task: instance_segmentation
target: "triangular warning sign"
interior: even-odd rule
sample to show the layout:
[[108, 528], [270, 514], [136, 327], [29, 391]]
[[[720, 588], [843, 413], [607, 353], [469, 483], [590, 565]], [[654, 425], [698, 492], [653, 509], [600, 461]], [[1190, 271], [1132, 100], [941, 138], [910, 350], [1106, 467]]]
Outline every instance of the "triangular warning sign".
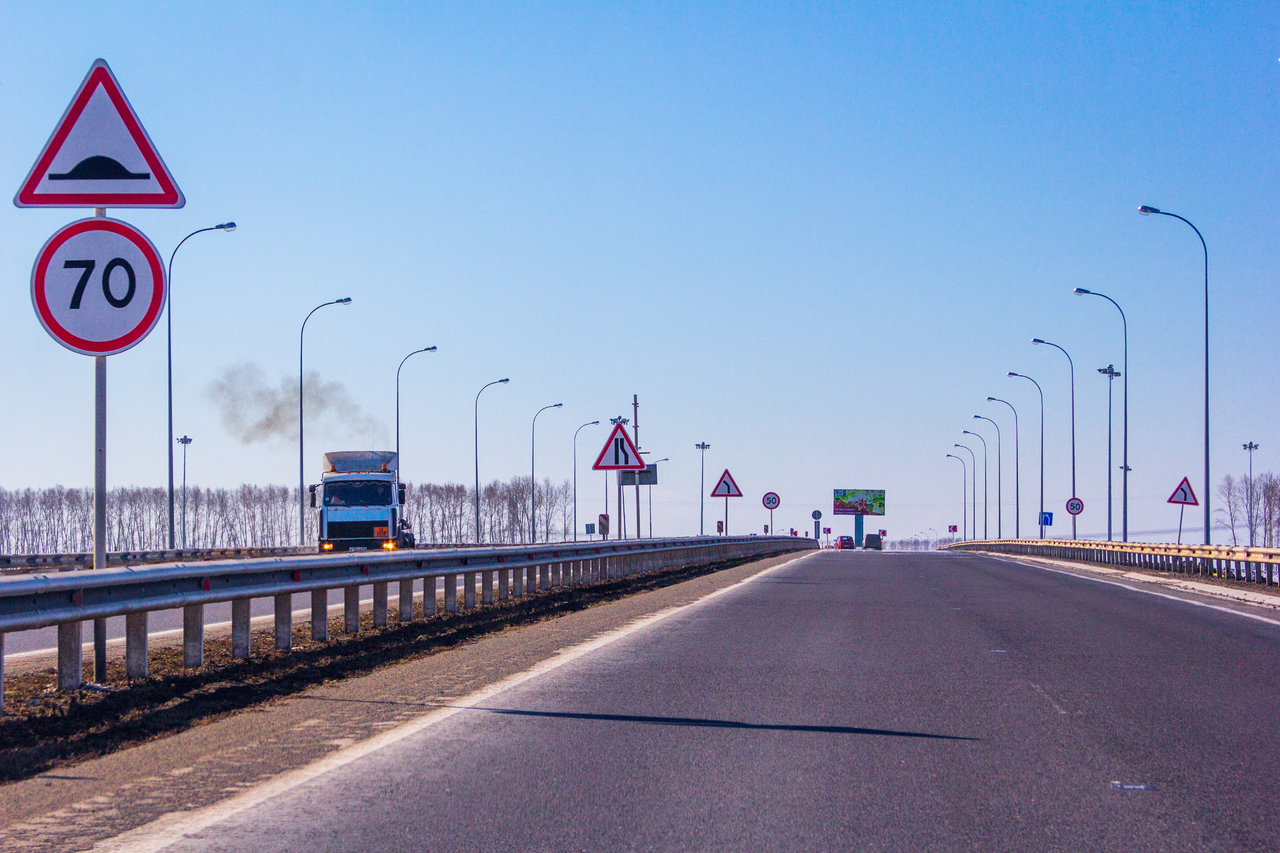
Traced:
[[1167, 502], [1172, 504], [1176, 504], [1198, 506], [1198, 502], [1187, 477], [1184, 477]]
[[93, 65], [13, 201], [17, 207], [150, 207], [181, 208], [186, 201], [104, 60], [98, 59]]
[[713, 497], [741, 497], [743, 494], [737, 485], [729, 471], [726, 469], [710, 494]]
[[647, 467], [623, 425], [619, 423], [612, 432], [593, 466], [593, 470], [641, 471]]

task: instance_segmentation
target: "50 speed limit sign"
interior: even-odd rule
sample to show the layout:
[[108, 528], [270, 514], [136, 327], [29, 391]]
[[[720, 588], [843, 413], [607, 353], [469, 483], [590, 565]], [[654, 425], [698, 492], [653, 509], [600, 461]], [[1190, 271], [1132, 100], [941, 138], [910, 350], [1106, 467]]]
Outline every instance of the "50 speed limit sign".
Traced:
[[763, 497], [762, 502], [764, 507], [772, 511], [780, 506], [780, 497], [775, 492], [768, 492]]
[[1075, 496], [1067, 501], [1066, 506], [1067, 511], [1074, 516], [1082, 513], [1084, 508], [1084, 502]]
[[32, 272], [31, 297], [38, 319], [50, 335], [68, 349], [90, 356], [106, 356], [123, 352], [141, 341], [158, 322], [167, 297], [164, 266], [159, 254], [149, 239], [137, 229], [122, 221], [101, 217], [78, 220], [57, 231], [39, 252]]

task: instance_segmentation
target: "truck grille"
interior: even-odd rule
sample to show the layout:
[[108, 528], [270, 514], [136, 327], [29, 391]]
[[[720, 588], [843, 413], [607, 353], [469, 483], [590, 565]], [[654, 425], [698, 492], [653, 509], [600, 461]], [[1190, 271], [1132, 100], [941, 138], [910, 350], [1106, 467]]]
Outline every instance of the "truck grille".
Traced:
[[368, 539], [378, 537], [386, 538], [387, 526], [386, 521], [349, 521], [347, 522], [328, 522], [327, 527], [327, 539]]

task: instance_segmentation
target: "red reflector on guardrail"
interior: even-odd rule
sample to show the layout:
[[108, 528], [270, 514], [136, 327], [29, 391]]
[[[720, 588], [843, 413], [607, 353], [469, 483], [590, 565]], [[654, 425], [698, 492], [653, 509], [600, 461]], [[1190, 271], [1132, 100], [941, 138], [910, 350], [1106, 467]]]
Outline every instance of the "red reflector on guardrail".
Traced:
[[202, 578], [200, 582], [201, 589], [205, 591], [209, 591], [211, 587], [210, 579], [206, 578]]
[[82, 591], [75, 591], [70, 596], [72, 605], [81, 606], [83, 603], [83, 595]]
[[298, 570], [293, 571], [291, 576], [293, 581], [297, 582], [301, 580], [301, 572]]
[[370, 567], [367, 565], [363, 565], [361, 569], [362, 574], [368, 576], [370, 573]]

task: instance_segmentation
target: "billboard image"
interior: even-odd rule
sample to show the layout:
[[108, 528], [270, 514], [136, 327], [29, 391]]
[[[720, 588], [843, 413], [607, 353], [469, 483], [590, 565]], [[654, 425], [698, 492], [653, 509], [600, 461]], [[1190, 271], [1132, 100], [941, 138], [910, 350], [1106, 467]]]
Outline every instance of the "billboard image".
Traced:
[[833, 514], [838, 515], [874, 515], [881, 516], [885, 515], [885, 490], [863, 489], [835, 489], [834, 494]]

